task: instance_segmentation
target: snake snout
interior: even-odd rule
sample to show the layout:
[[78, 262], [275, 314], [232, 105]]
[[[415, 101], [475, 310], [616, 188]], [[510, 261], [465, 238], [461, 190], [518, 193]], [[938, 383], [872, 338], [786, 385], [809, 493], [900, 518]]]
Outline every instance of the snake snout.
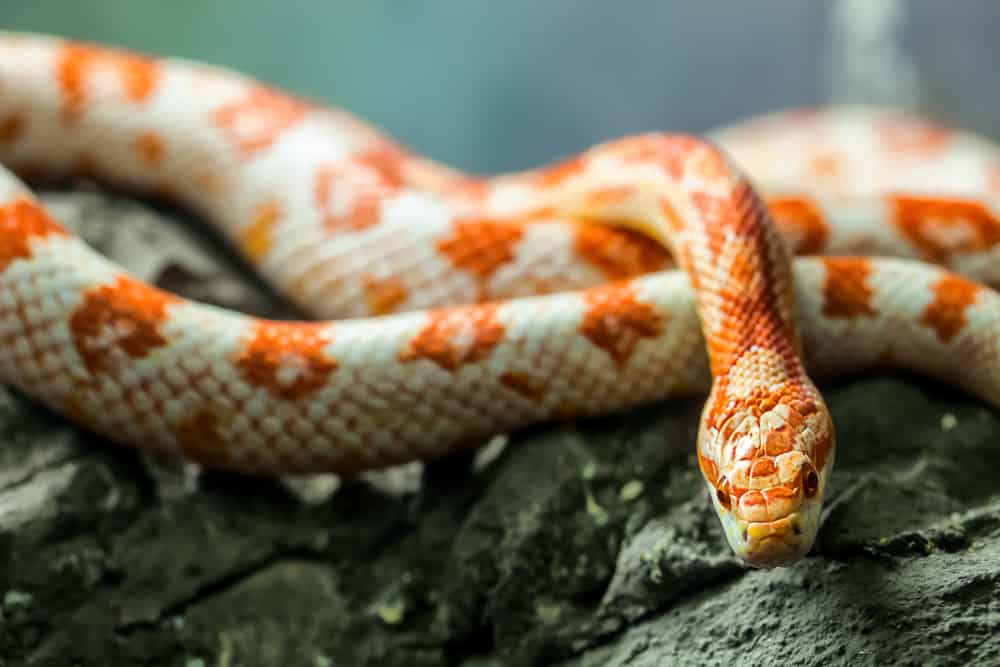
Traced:
[[741, 466], [731, 467], [730, 473], [735, 481], [727, 479], [725, 499], [715, 498], [727, 538], [737, 556], [751, 567], [766, 568], [789, 565], [800, 559], [811, 549], [818, 529], [822, 490], [822, 479], [809, 457], [795, 451], [768, 460], [762, 465], [759, 460], [748, 461], [744, 467], [751, 472], [746, 477], [740, 473]]
[[747, 498], [751, 502], [741, 508], [738, 518], [743, 526], [741, 535], [743, 559], [751, 566], [767, 568], [791, 564], [805, 555], [812, 547], [818, 528], [821, 503], [821, 480], [818, 472], [809, 458], [800, 454], [785, 469], [786, 477], [783, 484], [761, 490], [760, 495]]

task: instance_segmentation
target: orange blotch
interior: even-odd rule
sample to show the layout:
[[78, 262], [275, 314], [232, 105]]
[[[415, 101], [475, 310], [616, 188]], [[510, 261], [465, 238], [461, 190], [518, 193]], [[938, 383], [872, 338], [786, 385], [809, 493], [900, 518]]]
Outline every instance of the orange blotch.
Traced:
[[381, 217], [381, 207], [383, 199], [395, 190], [382, 181], [380, 175], [369, 167], [349, 162], [321, 166], [317, 172], [314, 188], [314, 200], [323, 217], [322, 223], [325, 228], [333, 232], [344, 231], [360, 231], [377, 224]]
[[408, 297], [408, 292], [402, 280], [396, 277], [391, 276], [383, 278], [371, 275], [364, 275], [362, 279], [366, 300], [371, 314], [382, 315], [394, 312], [401, 303], [405, 302]]
[[605, 351], [620, 369], [626, 364], [642, 338], [654, 338], [662, 333], [664, 324], [662, 314], [656, 312], [652, 305], [638, 301], [634, 289], [627, 283], [616, 283], [585, 291], [584, 296], [586, 310], [580, 330], [592, 343]]
[[608, 144], [608, 148], [618, 155], [627, 163], [654, 163], [663, 167], [672, 178], [680, 178], [688, 160], [694, 150], [707, 146], [704, 142], [693, 136], [684, 135], [648, 134], [625, 138]]
[[735, 255], [732, 259], [730, 270], [730, 274], [727, 279], [727, 285], [719, 290], [724, 296], [731, 292], [742, 292], [750, 289], [755, 277], [756, 273], [760, 271], [760, 260], [745, 253]]
[[502, 384], [513, 391], [529, 399], [536, 400], [544, 394], [545, 390], [545, 385], [538, 379], [527, 373], [514, 371], [511, 371], [503, 374], [500, 378]]
[[236, 148], [246, 157], [273, 144], [280, 135], [300, 122], [307, 110], [307, 106], [300, 101], [266, 87], [258, 85], [254, 87], [240, 100], [223, 105], [212, 114], [212, 122], [221, 129]]
[[150, 131], [139, 134], [136, 138], [133, 144], [133, 148], [142, 160], [147, 164], [151, 166], [157, 166], [162, 162], [165, 152], [165, 144], [161, 136], [154, 132]]
[[273, 244], [273, 230], [280, 220], [282, 215], [282, 209], [277, 201], [267, 201], [258, 206], [252, 223], [240, 234], [240, 245], [246, 255], [254, 261], [259, 261], [269, 252]]
[[855, 258], [828, 257], [822, 259], [826, 274], [823, 287], [824, 303], [822, 313], [828, 317], [840, 318], [871, 317], [877, 314], [871, 302], [874, 292], [869, 282], [872, 270], [871, 264], [867, 259]]
[[16, 142], [24, 133], [27, 123], [25, 118], [22, 114], [12, 113], [0, 121], [0, 144], [10, 144]]
[[967, 323], [966, 309], [975, 302], [982, 287], [955, 274], [947, 274], [933, 286], [934, 299], [925, 309], [919, 321], [934, 329], [941, 341], [946, 343], [956, 336]]
[[206, 409], [201, 409], [188, 419], [178, 424], [174, 429], [174, 433], [180, 444], [182, 454], [187, 458], [208, 468], [227, 468], [232, 466], [233, 461], [226, 448], [218, 417], [214, 412]]
[[610, 280], [618, 280], [664, 269], [669, 263], [669, 253], [661, 244], [638, 232], [596, 224], [583, 224], [578, 226], [574, 242], [574, 251], [587, 261], [595, 266]]
[[819, 208], [809, 199], [802, 197], [785, 196], [768, 198], [766, 204], [777, 226], [794, 254], [808, 255], [821, 253], [831, 232]]
[[64, 236], [68, 234], [64, 228], [54, 221], [40, 205], [27, 198], [19, 198], [6, 205], [0, 207], [0, 271], [5, 270], [10, 263], [17, 259], [26, 259], [31, 257], [31, 240], [56, 235]]
[[323, 215], [323, 225], [331, 231], [349, 230], [354, 231], [362, 230], [377, 224], [381, 217], [382, 201], [399, 190], [404, 184], [408, 154], [394, 143], [383, 140], [341, 162], [319, 167], [314, 187], [314, 198]]
[[446, 185], [436, 188], [456, 200], [461, 202], [469, 206], [481, 205], [485, 202], [490, 190], [490, 185], [485, 181], [481, 179], [462, 176], [452, 180], [448, 181]]
[[[763, 204], [747, 183], [741, 182], [720, 196], [702, 191], [693, 192], [690, 201], [701, 217], [700, 225], [704, 230], [708, 240], [708, 246], [713, 258], [718, 258], [724, 248], [735, 240], [740, 241], [748, 248], [747, 254], [759, 253], [761, 257], [768, 258], [767, 246], [769, 242], [766, 235], [766, 210]], [[762, 266], [770, 270], [766, 259]]]
[[[700, 190], [692, 193], [690, 197], [691, 204], [700, 215], [710, 236], [709, 245], [713, 250], [713, 254], [717, 256], [721, 247], [720, 240], [726, 237], [724, 227], [730, 227], [735, 221], [729, 213], [731, 206], [731, 199], [720, 197]], [[718, 226], [718, 234], [710, 234]]]
[[515, 256], [516, 247], [524, 235], [524, 225], [518, 222], [478, 218], [458, 220], [453, 224], [453, 235], [438, 242], [437, 248], [455, 268], [466, 271], [480, 280], [487, 280], [502, 266], [512, 261]]
[[324, 385], [338, 366], [336, 359], [329, 356], [325, 350], [330, 341], [330, 327], [324, 323], [310, 322], [283, 322], [258, 320], [253, 323], [245, 337], [244, 345], [234, 358], [234, 363], [245, 381], [254, 386], [265, 388], [277, 397], [287, 400], [297, 400], [307, 397]]
[[571, 178], [580, 174], [586, 170], [588, 157], [585, 155], [578, 155], [540, 171], [537, 176], [537, 181], [539, 185], [547, 187], [558, 186]]
[[76, 43], [68, 43], [57, 56], [55, 74], [63, 96], [63, 113], [68, 120], [77, 117], [86, 107], [88, 78], [102, 70], [111, 70], [119, 79], [129, 102], [140, 103], [148, 99], [155, 89], [160, 70], [156, 60], [119, 50]]
[[401, 187], [405, 182], [405, 171], [408, 158], [407, 152], [397, 145], [386, 140], [381, 140], [371, 147], [360, 151], [351, 158], [352, 162], [368, 168], [376, 173], [383, 184], [391, 188]]
[[477, 306], [429, 311], [428, 321], [420, 331], [399, 354], [400, 361], [409, 362], [424, 359], [432, 361], [444, 370], [454, 371], [466, 364], [475, 363], [487, 357], [494, 348], [504, 340], [505, 326], [497, 319], [497, 306], [492, 303]]
[[[703, 183], [722, 183], [731, 182], [734, 176], [732, 169], [724, 156], [716, 150], [702, 150], [694, 153], [695, 158], [691, 162], [689, 168]], [[690, 153], [699, 146], [693, 144], [687, 149]], [[678, 173], [675, 178], [680, 178], [682, 174]]]
[[133, 359], [145, 358], [151, 351], [168, 343], [159, 330], [167, 317], [167, 307], [178, 301], [178, 297], [125, 276], [119, 276], [114, 282], [89, 290], [71, 317], [69, 323], [75, 346], [85, 365], [92, 374], [113, 370], [117, 353], [123, 353]]
[[932, 157], [942, 151], [952, 136], [952, 132], [942, 126], [935, 123], [909, 117], [893, 117], [880, 122], [880, 133], [879, 138], [883, 148], [887, 152], [909, 157], [918, 157], [925, 158]]
[[896, 196], [891, 199], [895, 214], [893, 220], [904, 236], [911, 242], [931, 261], [943, 262], [952, 254], [960, 254], [985, 250], [1000, 242], [1000, 222], [983, 202], [969, 200], [911, 196]]

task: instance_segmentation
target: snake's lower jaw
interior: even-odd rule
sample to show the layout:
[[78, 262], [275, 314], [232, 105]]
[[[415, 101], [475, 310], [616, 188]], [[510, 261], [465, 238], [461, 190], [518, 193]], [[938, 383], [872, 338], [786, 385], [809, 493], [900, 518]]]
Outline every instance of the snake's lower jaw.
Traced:
[[723, 510], [719, 514], [726, 538], [737, 558], [750, 567], [765, 569], [792, 565], [806, 555], [812, 547], [818, 531], [821, 504], [810, 499], [788, 515], [777, 520], [752, 522], [740, 518], [735, 513]]
[[738, 554], [745, 563], [755, 568], [770, 568], [794, 564], [808, 553], [815, 539], [815, 531], [807, 531], [804, 527], [805, 520], [801, 513], [796, 513], [775, 521], [745, 523], [745, 531], [746, 539], [743, 553]]

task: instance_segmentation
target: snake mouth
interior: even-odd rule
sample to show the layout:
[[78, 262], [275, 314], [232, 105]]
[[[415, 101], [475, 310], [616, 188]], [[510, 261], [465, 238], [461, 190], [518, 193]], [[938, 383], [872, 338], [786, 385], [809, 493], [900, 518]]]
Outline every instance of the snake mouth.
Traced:
[[746, 522], [744, 531], [746, 546], [745, 558], [748, 564], [761, 568], [770, 568], [790, 564], [800, 559], [811, 546], [803, 534], [801, 515], [797, 512], [777, 520], [760, 522]]

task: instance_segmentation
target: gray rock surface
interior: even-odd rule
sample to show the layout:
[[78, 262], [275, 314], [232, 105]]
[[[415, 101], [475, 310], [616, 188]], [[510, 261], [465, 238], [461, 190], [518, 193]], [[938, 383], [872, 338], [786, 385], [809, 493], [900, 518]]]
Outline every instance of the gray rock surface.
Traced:
[[[242, 478], [151, 459], [76, 429], [12, 391], [0, 390], [0, 665], [305, 665], [309, 666], [426, 665], [765, 665], [1000, 665], [1000, 414], [971, 399], [914, 378], [877, 377], [825, 388], [840, 433], [838, 463], [829, 491], [828, 515], [814, 554], [794, 567], [773, 571], [744, 570], [727, 553], [692, 457], [698, 407], [695, 403], [652, 405], [616, 417], [536, 428], [493, 443], [486, 455], [453, 458], [342, 481], [329, 476], [292, 480]], [[260, 314], [291, 315], [261, 285], [246, 277], [213, 240], [139, 204], [86, 191], [47, 195], [52, 210], [140, 276], [187, 295]]]

